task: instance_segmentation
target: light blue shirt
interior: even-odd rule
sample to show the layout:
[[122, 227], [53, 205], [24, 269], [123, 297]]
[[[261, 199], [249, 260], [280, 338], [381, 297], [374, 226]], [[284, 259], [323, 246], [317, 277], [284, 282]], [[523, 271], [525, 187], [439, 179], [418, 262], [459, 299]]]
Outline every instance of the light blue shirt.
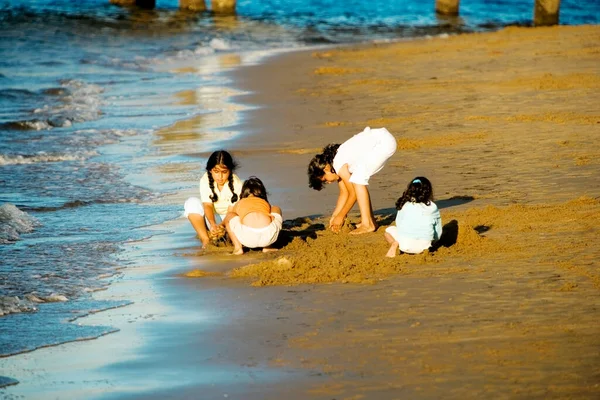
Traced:
[[402, 209], [398, 211], [396, 219], [396, 224], [398, 236], [414, 239], [418, 239], [436, 241], [441, 237], [442, 229], [442, 224], [439, 210], [435, 203], [432, 202], [428, 205], [421, 203], [414, 203], [408, 202], [403, 205]]

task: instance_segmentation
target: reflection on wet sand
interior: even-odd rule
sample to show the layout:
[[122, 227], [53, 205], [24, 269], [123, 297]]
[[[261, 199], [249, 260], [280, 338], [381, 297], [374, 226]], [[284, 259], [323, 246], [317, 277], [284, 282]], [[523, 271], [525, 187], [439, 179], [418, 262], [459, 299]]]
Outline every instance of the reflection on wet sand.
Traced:
[[215, 146], [219, 146], [220, 142], [230, 139], [239, 133], [236, 129], [228, 130], [228, 127], [234, 126], [239, 118], [239, 112], [246, 108], [240, 105], [228, 102], [231, 97], [240, 93], [230, 88], [217, 86], [211, 86], [178, 92], [175, 97], [177, 104], [188, 106], [197, 106], [198, 112], [203, 113], [178, 121], [174, 124], [158, 130], [152, 143], [162, 155], [187, 155], [208, 152]]

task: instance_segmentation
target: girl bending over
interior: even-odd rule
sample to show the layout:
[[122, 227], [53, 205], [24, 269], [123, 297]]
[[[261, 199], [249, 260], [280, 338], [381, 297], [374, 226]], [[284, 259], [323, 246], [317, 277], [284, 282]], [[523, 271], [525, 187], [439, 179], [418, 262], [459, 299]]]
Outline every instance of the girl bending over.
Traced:
[[388, 159], [395, 153], [397, 145], [396, 140], [386, 128], [372, 129], [367, 127], [364, 131], [355, 135], [342, 144], [330, 144], [326, 146], [321, 154], [317, 154], [311, 161], [308, 167], [309, 187], [320, 191], [325, 183], [338, 182], [339, 194], [335, 208], [329, 222], [329, 228], [335, 232], [339, 232], [344, 223], [346, 217], [356, 202], [358, 202], [361, 220], [357, 227], [351, 234], [360, 234], [375, 231], [377, 227], [375, 223], [368, 187], [370, 177], [381, 170]]
[[206, 165], [206, 171], [199, 181], [200, 198], [190, 197], [184, 204], [184, 214], [192, 224], [202, 243], [202, 248], [206, 248], [210, 240], [209, 233], [213, 236], [222, 236], [225, 232], [224, 220], [229, 207], [237, 202], [242, 188], [242, 182], [234, 172], [237, 168], [237, 164], [228, 151], [220, 150], [211, 154]]
[[436, 241], [441, 237], [442, 229], [441, 217], [437, 206], [433, 201], [433, 192], [431, 182], [426, 177], [417, 177], [410, 182], [402, 195], [396, 202], [397, 215], [396, 220], [396, 226], [389, 226], [385, 231], [385, 238], [391, 245], [386, 255], [388, 257], [395, 257], [397, 250], [405, 253], [418, 254], [429, 248]]
[[270, 205], [268, 201], [266, 188], [260, 179], [253, 176], [246, 180], [243, 185], [238, 203], [233, 206], [225, 219], [225, 222], [229, 236], [234, 245], [234, 250], [232, 254], [237, 255], [243, 254], [243, 246], [250, 248], [263, 248], [264, 253], [273, 249], [269, 248], [277, 239], [282, 227], [282, 213], [279, 207]]

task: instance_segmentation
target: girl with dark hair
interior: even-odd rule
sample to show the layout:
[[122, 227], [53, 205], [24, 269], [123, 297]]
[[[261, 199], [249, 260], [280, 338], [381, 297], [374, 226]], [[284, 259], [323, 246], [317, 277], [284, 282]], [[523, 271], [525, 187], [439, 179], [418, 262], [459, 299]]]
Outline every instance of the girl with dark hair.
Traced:
[[199, 188], [200, 192], [200, 198], [192, 197], [185, 202], [184, 209], [184, 214], [192, 224], [202, 243], [202, 248], [206, 248], [210, 241], [210, 237], [218, 237], [224, 235], [226, 227], [223, 221], [227, 213], [229, 207], [237, 202], [242, 189], [242, 182], [234, 172], [237, 168], [237, 164], [229, 152], [222, 150], [211, 153], [206, 165], [206, 171], [200, 180]]
[[375, 223], [369, 192], [367, 187], [370, 177], [381, 170], [389, 158], [395, 153], [397, 145], [396, 140], [386, 128], [372, 129], [368, 127], [362, 132], [357, 134], [342, 144], [331, 144], [326, 146], [321, 154], [317, 154], [311, 161], [308, 167], [309, 187], [320, 191], [323, 187], [323, 183], [329, 183], [338, 182], [339, 194], [335, 208], [329, 222], [329, 228], [335, 232], [339, 232], [344, 223], [346, 216], [357, 201], [358, 203], [362, 222], [349, 234], [361, 234], [375, 231], [377, 227]]
[[395, 257], [398, 249], [405, 253], [418, 254], [431, 247], [431, 245], [441, 237], [442, 229], [441, 217], [437, 206], [433, 201], [433, 191], [431, 183], [427, 178], [419, 176], [412, 180], [396, 203], [397, 214], [396, 219], [396, 226], [389, 226], [385, 231], [385, 238], [391, 245], [386, 255], [388, 257]]
[[259, 178], [252, 176], [244, 182], [241, 192], [240, 199], [236, 205], [230, 208], [230, 211], [225, 219], [228, 234], [234, 246], [234, 250], [232, 254], [237, 255], [243, 254], [243, 246], [250, 248], [263, 248], [263, 252], [275, 250], [268, 247], [277, 240], [277, 238], [282, 227], [282, 213], [280, 208], [269, 203], [265, 186]]

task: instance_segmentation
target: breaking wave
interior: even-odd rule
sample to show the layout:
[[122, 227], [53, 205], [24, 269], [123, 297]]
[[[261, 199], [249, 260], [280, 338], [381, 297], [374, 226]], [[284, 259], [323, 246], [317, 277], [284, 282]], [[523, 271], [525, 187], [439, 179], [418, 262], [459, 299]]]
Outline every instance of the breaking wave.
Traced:
[[[48, 130], [54, 128], [69, 127], [74, 124], [98, 119], [102, 115], [101, 108], [103, 101], [101, 96], [104, 90], [101, 86], [84, 82], [80, 80], [62, 80], [60, 88], [45, 89], [42, 94], [50, 97], [41, 97], [43, 103], [47, 103], [35, 108], [31, 113], [33, 118], [5, 122], [0, 125], [2, 129], [21, 130]], [[33, 97], [33, 92], [25, 93], [11, 89], [4, 91], [3, 95], [6, 99], [14, 95]]]

